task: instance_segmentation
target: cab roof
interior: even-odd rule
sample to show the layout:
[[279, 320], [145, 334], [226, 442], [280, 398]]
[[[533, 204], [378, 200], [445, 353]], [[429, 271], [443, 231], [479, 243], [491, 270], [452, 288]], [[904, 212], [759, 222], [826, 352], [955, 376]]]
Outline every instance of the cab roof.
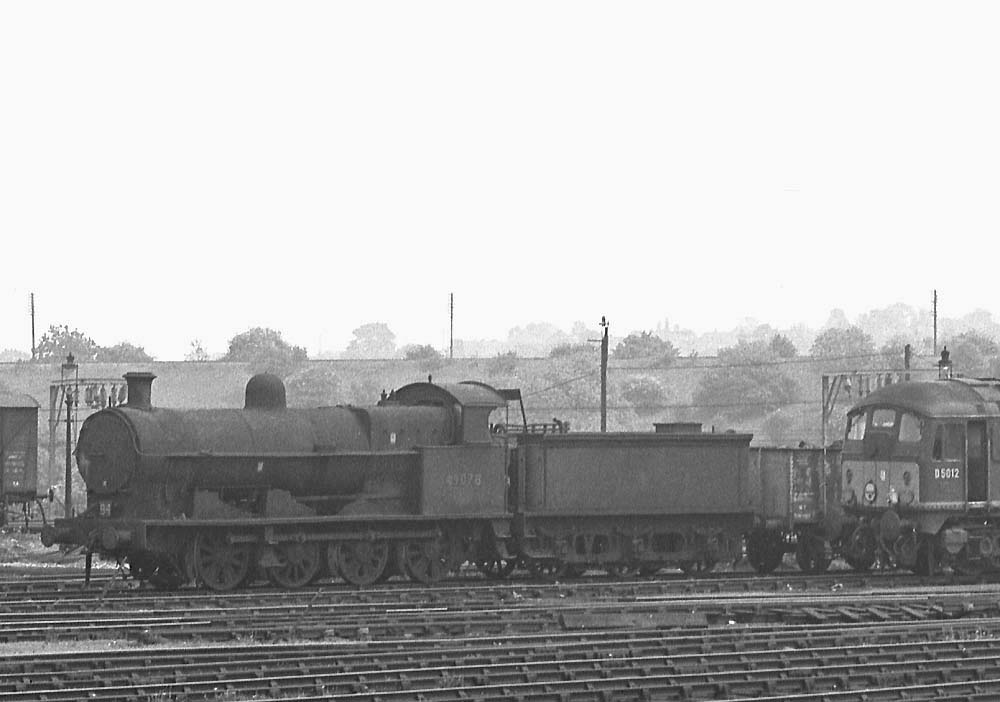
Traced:
[[457, 403], [467, 407], [501, 407], [506, 405], [506, 400], [501, 392], [486, 384], [473, 381], [465, 381], [458, 383], [437, 384], [428, 382], [413, 383], [395, 390], [390, 399], [402, 405], [448, 405]]
[[906, 381], [883, 387], [873, 392], [856, 403], [851, 412], [874, 406], [889, 406], [910, 410], [918, 414], [930, 417], [1000, 416], [1000, 379], [953, 378], [930, 381]]

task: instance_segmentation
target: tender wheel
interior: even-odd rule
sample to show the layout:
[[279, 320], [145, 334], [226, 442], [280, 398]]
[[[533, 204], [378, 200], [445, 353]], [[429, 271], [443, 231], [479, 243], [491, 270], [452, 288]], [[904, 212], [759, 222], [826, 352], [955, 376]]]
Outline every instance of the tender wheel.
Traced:
[[448, 573], [449, 567], [447, 550], [441, 548], [440, 544], [434, 541], [407, 541], [400, 543], [397, 547], [397, 568], [399, 572], [418, 582], [429, 584], [437, 582]]
[[877, 540], [873, 530], [867, 526], [859, 526], [851, 534], [846, 545], [844, 557], [848, 564], [855, 570], [863, 572], [871, 569], [875, 562], [877, 555]]
[[916, 574], [926, 576], [932, 575], [936, 570], [937, 563], [933, 545], [933, 537], [926, 534], [918, 534], [917, 539], [917, 551], [915, 564], [912, 570]]
[[784, 553], [784, 548], [780, 534], [774, 532], [762, 531], [756, 531], [751, 533], [747, 541], [747, 556], [749, 562], [756, 572], [763, 575], [773, 572], [782, 562]]
[[973, 576], [980, 576], [989, 570], [987, 562], [980, 558], [973, 559], [969, 557], [969, 548], [967, 544], [959, 553], [951, 563], [951, 567], [954, 572], [960, 575]]
[[303, 543], [285, 543], [276, 548], [276, 554], [282, 565], [276, 566], [271, 566], [266, 569], [269, 579], [276, 585], [287, 588], [297, 588], [302, 587], [314, 581], [319, 574], [322, 564], [318, 545], [313, 541]]
[[507, 579], [516, 567], [517, 563], [516, 559], [508, 559], [496, 558], [476, 561], [476, 568], [489, 579], [494, 580]]
[[383, 540], [374, 541], [351, 541], [343, 542], [335, 546], [336, 554], [335, 560], [337, 571], [345, 581], [357, 586], [368, 586], [378, 582], [385, 572], [389, 563], [389, 543]]
[[821, 537], [813, 534], [808, 534], [800, 536], [796, 549], [795, 556], [797, 564], [803, 572], [816, 574], [824, 572], [828, 569], [831, 560], [826, 553], [826, 543]]
[[216, 591], [230, 591], [244, 584], [249, 578], [251, 568], [253, 549], [249, 544], [230, 543], [225, 534], [199, 534], [194, 543], [193, 564], [197, 579], [207, 587]]

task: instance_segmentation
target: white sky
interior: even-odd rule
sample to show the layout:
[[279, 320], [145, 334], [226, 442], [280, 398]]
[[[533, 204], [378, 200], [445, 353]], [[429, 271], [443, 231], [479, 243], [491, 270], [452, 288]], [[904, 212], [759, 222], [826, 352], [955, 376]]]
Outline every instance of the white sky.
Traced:
[[249, 326], [271, 326], [310, 351], [342, 349], [363, 322], [384, 321], [404, 343], [447, 344], [448, 293], [456, 295], [456, 338], [505, 338], [509, 327], [544, 320], [563, 327], [608, 316], [615, 334], [654, 327], [663, 319], [700, 331], [730, 327], [749, 315], [779, 327], [799, 322], [819, 327], [834, 306], [854, 315], [899, 301], [927, 309], [937, 287], [945, 317], [985, 308], [1000, 317], [997, 244], [1000, 215], [1000, 3], [846, 2], [256, 2], [10, 2], [0, 4], [0, 346], [30, 350], [29, 292], [36, 294], [38, 336], [51, 324], [70, 324], [106, 346], [127, 339], [163, 360], [181, 359], [195, 337], [214, 353]]

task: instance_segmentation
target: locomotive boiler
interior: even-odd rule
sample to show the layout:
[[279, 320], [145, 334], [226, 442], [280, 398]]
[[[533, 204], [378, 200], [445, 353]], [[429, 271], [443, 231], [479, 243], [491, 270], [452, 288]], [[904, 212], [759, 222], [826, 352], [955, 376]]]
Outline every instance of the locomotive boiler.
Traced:
[[[76, 451], [77, 466], [87, 485], [88, 509], [78, 518], [58, 521], [42, 533], [44, 543], [69, 543], [127, 561], [137, 577], [197, 581], [216, 589], [231, 589], [251, 578], [258, 564], [279, 585], [297, 586], [315, 579], [325, 570], [360, 585], [373, 583], [394, 568], [418, 579], [430, 579], [461, 548], [477, 548], [492, 517], [505, 517], [505, 451], [489, 433], [488, 415], [506, 402], [494, 389], [477, 383], [446, 385], [416, 383], [400, 389], [374, 407], [286, 408], [284, 385], [275, 376], [257, 375], [247, 383], [245, 409], [171, 410], [151, 406], [152, 373], [128, 373], [128, 404], [95, 413], [83, 423]], [[357, 517], [377, 520], [380, 539], [368, 539], [372, 526]]]

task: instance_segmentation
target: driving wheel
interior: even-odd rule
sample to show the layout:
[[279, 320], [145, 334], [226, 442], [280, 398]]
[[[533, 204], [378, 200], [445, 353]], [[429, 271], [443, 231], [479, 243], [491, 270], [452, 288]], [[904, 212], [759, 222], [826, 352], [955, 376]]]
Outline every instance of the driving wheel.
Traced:
[[336, 552], [335, 561], [338, 573], [347, 582], [357, 586], [368, 586], [378, 582], [386, 571], [389, 561], [389, 544], [384, 540], [367, 541], [357, 540], [339, 543], [335, 548]]
[[267, 574], [270, 580], [276, 585], [287, 588], [299, 588], [312, 582], [319, 574], [322, 564], [318, 545], [314, 542], [285, 543], [275, 547], [275, 553], [281, 565], [267, 567]]
[[194, 543], [193, 562], [195, 573], [199, 581], [209, 588], [216, 591], [230, 591], [244, 584], [249, 578], [253, 550], [249, 544], [231, 543], [227, 535], [222, 533], [199, 534]]

